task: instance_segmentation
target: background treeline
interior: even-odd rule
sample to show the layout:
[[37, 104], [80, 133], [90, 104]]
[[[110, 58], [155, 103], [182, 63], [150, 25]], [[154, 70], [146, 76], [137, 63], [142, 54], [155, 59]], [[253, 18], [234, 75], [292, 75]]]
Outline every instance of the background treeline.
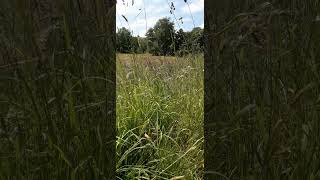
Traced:
[[150, 53], [154, 55], [176, 55], [181, 56], [192, 53], [193, 54], [197, 54], [203, 52], [204, 39], [203, 38], [203, 29], [199, 27], [194, 27], [191, 31], [187, 32], [183, 31], [183, 29], [175, 30], [174, 22], [171, 22], [169, 18], [163, 18], [158, 20], [154, 27], [149, 29], [146, 34], [146, 37], [133, 36], [129, 29], [123, 27], [119, 29], [116, 34], [116, 44], [117, 52], [124, 53]]

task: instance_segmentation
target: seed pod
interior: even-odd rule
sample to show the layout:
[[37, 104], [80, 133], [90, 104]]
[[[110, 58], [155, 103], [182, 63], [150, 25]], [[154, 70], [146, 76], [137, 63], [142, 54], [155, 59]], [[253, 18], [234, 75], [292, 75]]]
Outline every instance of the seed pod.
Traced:
[[124, 21], [128, 22], [127, 18], [123, 15], [121, 16], [126, 20]]

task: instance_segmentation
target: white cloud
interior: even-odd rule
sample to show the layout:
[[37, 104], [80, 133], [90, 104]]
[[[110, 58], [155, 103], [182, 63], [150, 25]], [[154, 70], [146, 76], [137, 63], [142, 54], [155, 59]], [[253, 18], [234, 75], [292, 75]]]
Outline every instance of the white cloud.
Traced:
[[[134, 4], [132, 4], [132, 0], [118, 0], [117, 7], [116, 6], [117, 14], [117, 27], [125, 27], [131, 30], [134, 35], [145, 36], [146, 30], [146, 22], [147, 24], [147, 29], [152, 28], [159, 19], [165, 17], [170, 17], [175, 23], [177, 28], [183, 28], [184, 30], [188, 30], [192, 29], [193, 25], [189, 10], [185, 11], [186, 5], [182, 0], [134, 0]], [[201, 21], [197, 23], [199, 24], [203, 23], [203, 15], [199, 14], [199, 12], [203, 11], [203, 0], [189, 0], [190, 8], [192, 13], [198, 13], [193, 15], [194, 19]], [[175, 15], [178, 20], [181, 16], [183, 19], [183, 24], [179, 23], [178, 25], [173, 16], [170, 12], [170, 4], [172, 1], [176, 5]], [[128, 22], [126, 22], [122, 15], [127, 18]], [[145, 19], [144, 4], [146, 11], [146, 17]]]
[[142, 8], [143, 6], [143, 2], [142, 0], [134, 1], [134, 2], [133, 6], [131, 1], [120, 1], [118, 0], [116, 8], [116, 12], [121, 15], [125, 14], [126, 15], [131, 16], [129, 15], [134, 15], [138, 13], [139, 13], [139, 8]]
[[[185, 4], [183, 8], [183, 11], [186, 13], [190, 13], [191, 10], [191, 13], [197, 13], [202, 11], [203, 13], [204, 7], [204, 0], [194, 0], [189, 2], [189, 6], [188, 8], [188, 4]], [[190, 6], [190, 11], [189, 9]]]

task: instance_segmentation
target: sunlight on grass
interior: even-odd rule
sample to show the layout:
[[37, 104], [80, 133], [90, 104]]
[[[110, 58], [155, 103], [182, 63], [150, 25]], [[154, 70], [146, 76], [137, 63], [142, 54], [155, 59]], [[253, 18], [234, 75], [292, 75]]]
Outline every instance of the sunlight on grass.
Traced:
[[116, 146], [117, 150], [117, 177], [123, 179], [133, 178], [140, 179], [175, 179], [179, 178], [190, 179], [201, 179], [203, 167], [203, 57], [199, 56], [195, 58], [189, 57], [180, 58], [172, 57], [155, 57], [148, 55], [129, 55], [121, 54], [117, 56], [117, 142]]

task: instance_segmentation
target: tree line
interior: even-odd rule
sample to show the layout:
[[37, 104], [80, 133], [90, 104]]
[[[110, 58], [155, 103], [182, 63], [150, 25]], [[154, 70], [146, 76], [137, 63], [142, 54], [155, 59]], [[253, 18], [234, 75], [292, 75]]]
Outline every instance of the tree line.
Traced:
[[131, 32], [127, 28], [123, 27], [118, 30], [116, 34], [116, 46], [117, 52], [122, 53], [150, 53], [154, 55], [175, 55], [182, 56], [188, 54], [195, 54], [202, 53], [204, 46], [203, 29], [199, 27], [195, 27], [190, 31], [186, 32], [182, 29], [176, 30], [173, 22], [168, 18], [163, 18], [158, 20], [154, 27], [149, 29], [146, 34], [146, 37], [133, 36]]

